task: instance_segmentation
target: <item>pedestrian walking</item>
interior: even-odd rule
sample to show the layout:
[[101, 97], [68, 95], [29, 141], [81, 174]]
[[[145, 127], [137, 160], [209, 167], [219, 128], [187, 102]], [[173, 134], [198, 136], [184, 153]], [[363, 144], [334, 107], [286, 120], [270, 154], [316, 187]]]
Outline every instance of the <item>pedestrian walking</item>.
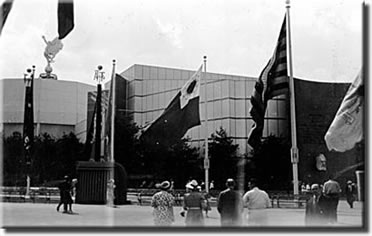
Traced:
[[229, 177], [226, 182], [227, 189], [221, 192], [218, 197], [217, 202], [217, 209], [221, 216], [220, 221], [222, 226], [240, 226], [242, 222], [243, 204], [241, 194], [234, 190], [235, 186], [235, 181]]
[[345, 190], [346, 198], [348, 205], [349, 203], [350, 208], [353, 208], [353, 202], [354, 202], [356, 198], [355, 193], [356, 195], [356, 187], [354, 183], [350, 180], [348, 180], [347, 183]]
[[69, 176], [65, 175], [67, 176], [64, 176], [64, 181], [61, 183], [60, 183], [58, 187], [60, 191], [60, 201], [57, 207], [57, 211], [59, 211], [61, 205], [63, 204], [63, 209], [64, 209], [62, 213], [72, 213], [72, 200], [71, 193], [72, 187], [71, 182]]
[[186, 217], [185, 222], [186, 226], [203, 226], [204, 224], [204, 219], [202, 211], [207, 207], [206, 202], [204, 195], [200, 192], [198, 190], [198, 184], [196, 180], [193, 180], [187, 184], [186, 188], [189, 192], [184, 195], [183, 210], [182, 212], [181, 210], [181, 216], [185, 216], [185, 211], [186, 213]]
[[201, 193], [203, 193], [205, 199], [206, 205], [205, 210], [204, 208], [205, 214], [205, 215], [208, 219], [209, 215], [208, 217], [208, 211], [211, 211], [210, 200], [211, 196], [209, 192], [206, 192], [205, 190]]
[[248, 184], [248, 186], [250, 190], [245, 193], [243, 197], [243, 203], [247, 208], [247, 212], [246, 216], [248, 224], [249, 225], [257, 226], [266, 225], [268, 224], [268, 218], [266, 209], [270, 207], [270, 199], [268, 195], [265, 191], [258, 188], [257, 184], [255, 179], [251, 179]]
[[318, 184], [312, 184], [310, 190], [310, 196], [306, 203], [305, 220], [305, 224], [308, 226], [317, 226], [321, 225], [323, 221], [322, 216], [322, 212], [319, 206], [319, 198], [321, 194], [321, 190]]
[[339, 196], [341, 192], [341, 189], [339, 183], [334, 179], [333, 175], [330, 175], [329, 180], [324, 183], [323, 187], [323, 191], [321, 196], [319, 200], [320, 207], [323, 212], [324, 218], [326, 222], [332, 224], [337, 222], [337, 209], [339, 201]]
[[171, 183], [168, 181], [163, 181], [162, 183], [158, 184], [156, 184], [156, 187], [160, 189], [160, 191], [154, 194], [151, 201], [151, 206], [153, 207], [153, 211], [154, 223], [157, 226], [170, 226], [175, 221], [173, 208], [174, 204], [174, 198], [171, 194], [167, 192], [171, 186]]

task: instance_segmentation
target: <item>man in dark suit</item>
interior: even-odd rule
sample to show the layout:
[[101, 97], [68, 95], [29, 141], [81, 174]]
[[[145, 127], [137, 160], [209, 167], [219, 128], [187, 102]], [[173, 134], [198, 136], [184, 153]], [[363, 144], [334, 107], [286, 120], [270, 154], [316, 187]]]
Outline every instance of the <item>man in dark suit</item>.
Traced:
[[218, 202], [217, 209], [221, 216], [221, 226], [240, 226], [242, 222], [243, 205], [241, 196], [238, 192], [234, 190], [235, 185], [235, 181], [234, 180], [229, 178], [226, 182], [227, 189], [221, 192], [218, 197]]

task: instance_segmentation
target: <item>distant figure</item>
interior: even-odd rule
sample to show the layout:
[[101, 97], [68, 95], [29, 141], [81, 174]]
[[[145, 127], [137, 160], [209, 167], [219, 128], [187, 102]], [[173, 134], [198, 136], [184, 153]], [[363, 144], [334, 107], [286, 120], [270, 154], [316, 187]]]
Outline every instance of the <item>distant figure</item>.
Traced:
[[221, 226], [240, 226], [242, 222], [243, 204], [241, 196], [238, 192], [234, 190], [235, 184], [234, 180], [230, 178], [226, 180], [226, 185], [227, 189], [221, 192], [218, 197], [217, 209], [221, 216], [220, 221], [221, 222]]
[[350, 208], [353, 208], [353, 203], [356, 199], [355, 193], [356, 195], [356, 187], [354, 183], [350, 180], [348, 180], [347, 183], [345, 190], [346, 198], [348, 205], [349, 203]]
[[311, 195], [306, 204], [305, 219], [305, 224], [308, 226], [317, 226], [321, 225], [323, 221], [322, 217], [322, 213], [320, 208], [319, 205], [319, 198], [321, 194], [321, 190], [318, 184], [313, 184], [310, 189]]
[[196, 180], [193, 180], [187, 184], [186, 188], [189, 192], [184, 195], [183, 210], [181, 213], [182, 216], [184, 216], [186, 210], [186, 221], [185, 219], [186, 226], [203, 226], [204, 224], [204, 219], [202, 211], [203, 210], [207, 207], [206, 205], [206, 201], [203, 194], [198, 190], [198, 184]]
[[270, 199], [268, 195], [265, 191], [261, 190], [257, 187], [256, 181], [255, 179], [251, 179], [248, 184], [248, 187], [251, 189], [243, 195], [243, 204], [248, 208], [248, 212], [247, 216], [249, 225], [259, 226], [260, 225], [267, 225], [268, 223], [268, 218], [267, 214], [266, 209], [270, 207]]
[[158, 184], [156, 184], [156, 187], [160, 189], [160, 191], [154, 194], [151, 201], [151, 206], [153, 207], [153, 211], [154, 223], [157, 226], [170, 226], [174, 221], [174, 213], [173, 209], [174, 203], [174, 198], [171, 194], [167, 192], [171, 186], [171, 183], [168, 181], [163, 181], [162, 183]]
[[307, 184], [303, 183], [301, 185], [301, 194], [305, 194], [306, 192], [306, 185]]
[[213, 179], [210, 183], [210, 188], [208, 189], [213, 190], [214, 188], [214, 182]]
[[60, 183], [58, 187], [60, 191], [60, 201], [57, 207], [57, 211], [59, 211], [60, 206], [63, 204], [64, 211], [61, 213], [72, 213], [72, 199], [71, 195], [72, 187], [69, 176], [64, 176], [64, 181], [61, 183]]
[[114, 191], [116, 187], [114, 179], [109, 179], [107, 185], [106, 197], [107, 205], [110, 207], [114, 207], [114, 199], [115, 201]]
[[336, 181], [335, 181], [332, 175], [330, 175], [329, 180], [324, 183], [322, 196], [320, 197], [319, 202], [321, 208], [323, 212], [324, 218], [326, 222], [332, 224], [337, 222], [337, 209], [339, 201], [339, 196], [341, 192], [340, 184]]
[[211, 196], [209, 192], [207, 193], [206, 191], [202, 191], [203, 194], [206, 202], [206, 206], [204, 210], [205, 212], [205, 214], [208, 219], [209, 215], [208, 217], [208, 211], [211, 211], [210, 200]]

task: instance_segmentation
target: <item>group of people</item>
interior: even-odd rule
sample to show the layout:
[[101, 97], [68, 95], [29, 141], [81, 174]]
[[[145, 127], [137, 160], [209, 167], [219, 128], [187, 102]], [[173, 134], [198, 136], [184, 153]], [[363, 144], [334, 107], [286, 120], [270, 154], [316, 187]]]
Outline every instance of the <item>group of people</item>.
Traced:
[[[267, 224], [266, 208], [270, 207], [270, 200], [268, 194], [264, 191], [258, 188], [255, 180], [251, 180], [248, 186], [251, 189], [242, 196], [239, 192], [235, 190], [235, 181], [229, 177], [226, 182], [226, 190], [222, 191], [218, 196], [217, 203], [217, 209], [220, 215], [221, 226], [240, 226], [244, 224], [244, 218], [246, 218], [249, 225], [263, 225]], [[204, 216], [203, 211], [205, 211], [207, 216], [208, 211], [211, 210], [208, 199], [208, 195], [201, 191], [196, 180], [192, 180], [186, 184], [186, 192], [183, 199], [182, 211], [180, 213], [181, 217], [185, 217], [185, 226], [204, 226]], [[171, 226], [175, 220], [173, 207], [174, 205], [174, 196], [168, 192], [171, 185], [169, 181], [165, 181], [155, 186], [161, 190], [154, 194], [151, 201], [151, 205], [153, 208], [154, 224], [157, 226]], [[244, 215], [244, 207], [248, 207], [248, 213]]]
[[[230, 178], [226, 180], [226, 189], [220, 192], [217, 198], [217, 210], [220, 215], [220, 225], [226, 227], [249, 225], [250, 226], [263, 226], [268, 225], [268, 213], [267, 208], [271, 208], [271, 202], [269, 196], [265, 191], [258, 188], [256, 179], [251, 179], [248, 183], [248, 191], [242, 195], [239, 191], [235, 190], [236, 184], [234, 180]], [[337, 208], [341, 191], [341, 188], [338, 182], [331, 176], [323, 185], [315, 184], [311, 185], [310, 190], [307, 189], [308, 197], [305, 214], [305, 224], [308, 226], [318, 226], [322, 225], [333, 224], [337, 222]], [[186, 186], [186, 192], [183, 199], [182, 211], [180, 213], [185, 219], [185, 226], [204, 226], [204, 219], [203, 210], [207, 214], [210, 209], [208, 195], [201, 191], [196, 180], [191, 180]], [[151, 205], [153, 208], [154, 223], [158, 226], [169, 226], [173, 224], [175, 220], [173, 208], [175, 199], [168, 191], [171, 185], [169, 181], [165, 181], [155, 186], [161, 190], [152, 197]], [[353, 203], [356, 199], [355, 195], [356, 189], [355, 184], [348, 180], [345, 191], [347, 203], [353, 208]]]
[[[308, 200], [306, 205], [305, 220], [306, 225], [311, 226], [317, 226], [327, 224], [333, 224], [337, 222], [337, 209], [339, 202], [339, 198], [342, 191], [339, 183], [331, 175], [329, 180], [324, 183], [323, 186], [318, 184], [312, 184], [310, 191], [310, 196]], [[353, 203], [356, 199], [355, 195], [356, 193], [356, 188], [354, 183], [349, 180], [345, 189], [346, 199], [350, 207], [353, 208]]]

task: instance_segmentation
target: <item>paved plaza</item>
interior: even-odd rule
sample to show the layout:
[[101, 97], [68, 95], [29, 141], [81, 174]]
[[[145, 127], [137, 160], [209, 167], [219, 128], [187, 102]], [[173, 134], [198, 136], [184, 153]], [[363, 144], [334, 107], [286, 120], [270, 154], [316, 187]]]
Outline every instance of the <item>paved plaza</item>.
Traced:
[[[38, 203], [1, 203], [2, 213], [2, 228], [25, 227], [129, 227], [153, 227], [152, 210], [151, 206], [127, 205], [122, 205], [114, 208], [103, 205], [85, 205], [79, 204], [73, 205], [73, 210], [77, 213], [73, 214], [65, 214], [56, 211], [56, 204]], [[269, 227], [277, 227], [296, 228], [305, 229], [304, 218], [305, 209], [273, 208], [269, 208]], [[345, 227], [355, 229], [356, 231], [361, 230], [362, 226], [363, 212], [363, 206], [361, 202], [356, 202], [355, 207], [351, 210], [345, 201], [340, 201], [338, 209], [338, 223], [330, 226], [330, 229], [344, 228]], [[211, 227], [219, 227], [220, 223], [219, 214], [214, 206], [205, 221], [205, 225]], [[184, 218], [180, 216], [179, 212], [181, 211], [181, 207], [175, 207], [174, 211], [176, 219], [173, 227], [184, 227]], [[249, 228], [250, 226], [243, 226]]]

